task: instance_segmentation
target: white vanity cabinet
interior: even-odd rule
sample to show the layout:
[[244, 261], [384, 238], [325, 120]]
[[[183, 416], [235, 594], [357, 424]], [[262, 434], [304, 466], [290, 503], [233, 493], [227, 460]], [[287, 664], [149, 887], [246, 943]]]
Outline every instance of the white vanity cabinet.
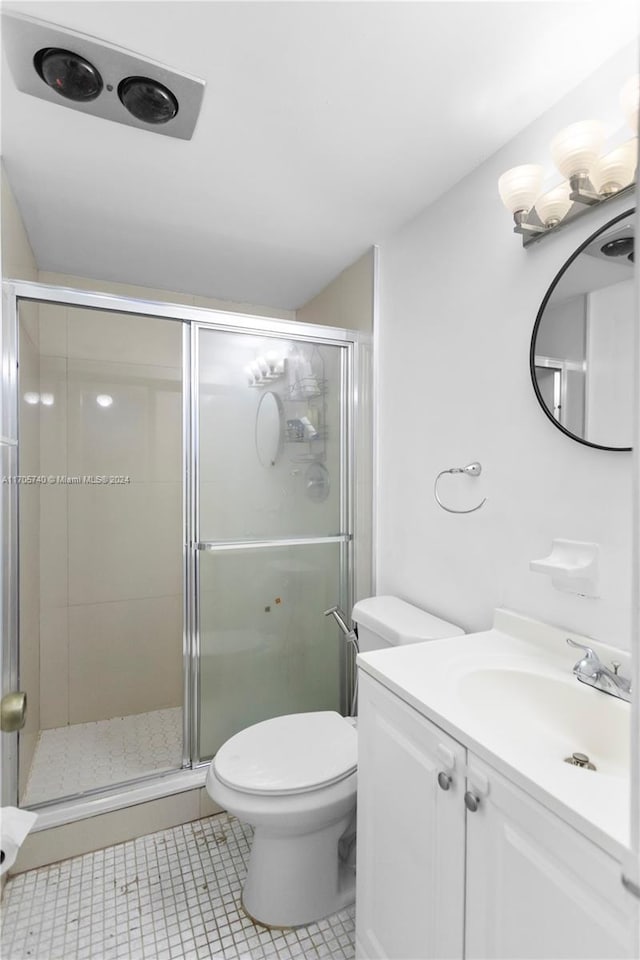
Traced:
[[[361, 672], [359, 679], [358, 831], [356, 884], [357, 931], [356, 958], [402, 958], [461, 958], [464, 932], [464, 873], [465, 833], [464, 782], [457, 771], [463, 768], [465, 749], [381, 685]], [[437, 781], [440, 773], [451, 780], [443, 790]]]
[[470, 754], [468, 760], [470, 793], [475, 782], [488, 783], [488, 795], [481, 798], [476, 812], [467, 811], [466, 836], [466, 884], [465, 957], [516, 960], [523, 958], [574, 958], [578, 960], [631, 957], [634, 901], [621, 884], [621, 864], [498, 772]]
[[[356, 916], [356, 959], [364, 960], [438, 960], [442, 958], [545, 958], [549, 960], [632, 957], [632, 898], [623, 890], [617, 861], [497, 771], [481, 761], [401, 699], [361, 670], [359, 680], [358, 854]], [[476, 811], [466, 809], [465, 791], [479, 798]], [[452, 778], [447, 791], [437, 781], [441, 772]]]

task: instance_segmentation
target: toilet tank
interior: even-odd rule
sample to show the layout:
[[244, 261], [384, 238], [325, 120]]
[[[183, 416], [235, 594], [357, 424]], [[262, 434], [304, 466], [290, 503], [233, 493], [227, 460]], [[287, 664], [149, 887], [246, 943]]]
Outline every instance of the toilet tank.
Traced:
[[358, 601], [352, 609], [352, 620], [358, 625], [358, 645], [361, 653], [389, 647], [463, 635], [464, 631], [460, 627], [437, 617], [399, 598], [392, 596], [377, 596]]

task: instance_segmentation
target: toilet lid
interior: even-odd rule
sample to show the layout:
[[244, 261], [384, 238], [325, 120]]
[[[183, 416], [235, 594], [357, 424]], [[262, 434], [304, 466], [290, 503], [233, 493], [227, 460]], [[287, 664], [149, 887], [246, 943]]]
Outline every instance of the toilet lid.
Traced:
[[220, 781], [238, 791], [256, 794], [284, 794], [306, 792], [343, 780], [357, 769], [357, 733], [353, 726], [336, 712], [324, 711], [283, 716], [258, 723], [231, 737], [218, 751], [213, 761], [215, 772]]

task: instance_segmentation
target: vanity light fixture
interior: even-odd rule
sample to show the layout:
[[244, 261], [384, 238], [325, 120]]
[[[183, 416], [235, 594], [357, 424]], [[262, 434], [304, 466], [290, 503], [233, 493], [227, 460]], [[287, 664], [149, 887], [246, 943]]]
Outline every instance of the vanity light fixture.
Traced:
[[572, 124], [558, 133], [551, 143], [550, 147], [553, 160], [556, 167], [569, 181], [572, 199], [581, 192], [590, 193], [593, 180], [599, 157], [605, 138], [605, 130], [598, 121], [583, 121]]
[[504, 204], [512, 213], [517, 226], [527, 228], [527, 218], [539, 194], [543, 179], [543, 168], [538, 165], [529, 164], [518, 166], [509, 170], [500, 177], [498, 184], [500, 196]]
[[244, 367], [244, 371], [247, 377], [249, 386], [256, 387], [262, 386], [268, 383], [281, 378], [284, 374], [286, 366], [286, 362], [284, 358], [279, 356], [275, 351], [269, 351], [264, 356], [262, 355]]
[[265, 354], [265, 358], [268, 365], [269, 375], [274, 378], [278, 378], [284, 373], [285, 365], [285, 359], [278, 356], [277, 352], [272, 350]]
[[537, 199], [535, 206], [535, 211], [545, 229], [549, 229], [555, 226], [564, 219], [572, 204], [570, 193], [570, 187], [569, 183], [565, 182]]
[[594, 172], [594, 184], [598, 193], [606, 197], [617, 193], [633, 180], [637, 163], [638, 151], [637, 138], [628, 141], [601, 158]]
[[[505, 206], [512, 213], [515, 223], [514, 232], [523, 235], [523, 245], [527, 246], [592, 207], [634, 189], [638, 162], [638, 140], [635, 136], [603, 154], [606, 130], [597, 120], [583, 120], [567, 126], [554, 137], [550, 146], [553, 161], [565, 180], [552, 189], [542, 193], [543, 169], [539, 165], [527, 164], [511, 168], [498, 179], [498, 191]], [[640, 75], [629, 78], [619, 96], [626, 121], [633, 132], [637, 135]]]

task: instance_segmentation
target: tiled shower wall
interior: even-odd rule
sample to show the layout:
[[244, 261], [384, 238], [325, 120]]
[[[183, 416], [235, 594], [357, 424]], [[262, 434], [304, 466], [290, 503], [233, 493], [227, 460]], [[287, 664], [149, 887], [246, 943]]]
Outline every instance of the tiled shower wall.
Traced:
[[[182, 542], [181, 375], [181, 323], [156, 319], [113, 314], [54, 305], [40, 305], [40, 394], [53, 402], [40, 405], [40, 474], [57, 479], [40, 486], [40, 552], [41, 728], [47, 728], [178, 706], [182, 696], [181, 546]], [[127, 477], [129, 482], [110, 484], [85, 482], [82, 477]], [[103, 408], [95, 400], [100, 394], [114, 398], [111, 405]], [[72, 478], [70, 484], [56, 478]]]

